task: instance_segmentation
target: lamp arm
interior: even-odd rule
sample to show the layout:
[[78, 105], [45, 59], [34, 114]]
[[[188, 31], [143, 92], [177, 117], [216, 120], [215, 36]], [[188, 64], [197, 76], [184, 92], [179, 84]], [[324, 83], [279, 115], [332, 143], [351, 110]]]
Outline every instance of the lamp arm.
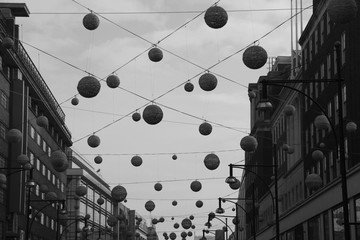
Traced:
[[215, 216], [215, 218], [219, 220], [224, 224], [226, 225], [224, 226], [227, 226], [228, 230], [229, 228], [232, 233], [233, 234], [234, 234], [233, 230], [228, 226], [226, 222], [219, 218]]
[[32, 227], [32, 225], [37, 215], [44, 209], [52, 204], [52, 202], [51, 202], [49, 203], [48, 203], [44, 206], [38, 210], [31, 220], [31, 222], [29, 224], [29, 229], [33, 228]]

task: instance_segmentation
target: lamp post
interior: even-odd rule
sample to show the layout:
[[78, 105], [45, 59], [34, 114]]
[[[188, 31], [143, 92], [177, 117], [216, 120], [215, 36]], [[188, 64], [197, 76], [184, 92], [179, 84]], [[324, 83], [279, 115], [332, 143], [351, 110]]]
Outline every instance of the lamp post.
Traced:
[[[210, 221], [215, 218], [222, 222], [224, 225], [225, 223], [226, 231], [226, 239], [228, 239], [227, 228], [228, 230], [229, 228], [233, 235], [234, 234], [233, 230], [228, 226], [227, 221], [227, 217], [235, 217], [233, 216], [228, 216], [220, 215], [216, 215], [216, 214], [212, 212], [208, 214], [208, 220], [205, 224], [205, 227], [206, 225], [209, 229], [211, 226], [211, 225]], [[225, 221], [224, 221], [218, 217], [225, 217]], [[236, 239], [237, 240], [238, 240], [237, 236]], [[237, 216], [238, 215], [234, 216], [237, 217]]]
[[[349, 216], [348, 203], [348, 199], [347, 180], [345, 158], [345, 150], [343, 112], [343, 99], [342, 84], [344, 81], [341, 77], [341, 43], [336, 41], [335, 46], [336, 55], [337, 71], [337, 79], [330, 79], [288, 80], [270, 80], [264, 79], [261, 83], [263, 87], [263, 93], [262, 97], [264, 101], [267, 97], [267, 91], [266, 87], [269, 85], [284, 87], [295, 91], [306, 97], [316, 104], [327, 119], [332, 129], [336, 144], [336, 154], [339, 147], [339, 155], [337, 153], [336, 156], [339, 156], [340, 161], [340, 173], [341, 177], [342, 197], [342, 204], [344, 216], [344, 234], [346, 240], [350, 240], [351, 238]], [[320, 82], [337, 83], [337, 91], [338, 99], [337, 97], [338, 111], [338, 137], [336, 134], [335, 127], [331, 120], [325, 111], [319, 103], [310, 96], [296, 88], [284, 84], [291, 83], [313, 83], [315, 82]], [[260, 106], [258, 104], [258, 108], [267, 105], [269, 106], [269, 102], [263, 101]]]

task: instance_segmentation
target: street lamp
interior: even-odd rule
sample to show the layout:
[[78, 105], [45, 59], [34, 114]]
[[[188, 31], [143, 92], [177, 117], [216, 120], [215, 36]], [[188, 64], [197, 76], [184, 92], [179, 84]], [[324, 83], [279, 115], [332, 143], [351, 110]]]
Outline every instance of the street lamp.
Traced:
[[[319, 79], [285, 80], [275, 80], [273, 79], [269, 80], [265, 79], [261, 81], [262, 87], [263, 87], [262, 94], [262, 101], [259, 102], [258, 109], [262, 109], [267, 110], [262, 107], [270, 104], [265, 104], [267, 97], [267, 86], [270, 85], [284, 87], [295, 91], [299, 93], [309, 99], [318, 106], [322, 113], [324, 114], [332, 128], [335, 141], [337, 147], [335, 151], [337, 152], [339, 147], [340, 170], [342, 191], [342, 204], [344, 216], [344, 231], [345, 239], [349, 240], [351, 236], [350, 231], [349, 213], [348, 206], [348, 193], [347, 186], [346, 163], [344, 134], [343, 109], [343, 99], [342, 84], [345, 80], [341, 78], [341, 43], [336, 41], [335, 46], [336, 55], [337, 71], [337, 79]], [[285, 84], [290, 83], [313, 83], [315, 82], [320, 82], [337, 83], [337, 91], [338, 99], [337, 97], [338, 111], [338, 137], [336, 134], [335, 127], [328, 115], [321, 105], [315, 100], [310, 96], [296, 88]]]

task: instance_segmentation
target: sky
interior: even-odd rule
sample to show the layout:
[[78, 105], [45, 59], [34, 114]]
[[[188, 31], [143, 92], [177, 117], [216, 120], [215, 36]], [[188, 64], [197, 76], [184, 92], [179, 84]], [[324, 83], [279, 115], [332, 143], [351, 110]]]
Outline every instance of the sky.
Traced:
[[[17, 19], [16, 23], [20, 25], [20, 39], [66, 115], [66, 124], [72, 134], [73, 148], [87, 160], [112, 187], [121, 184], [128, 192], [126, 206], [137, 211], [149, 224], [152, 218], [164, 217], [166, 222], [155, 225], [159, 234], [173, 231], [180, 235], [182, 228], [174, 229], [173, 224], [193, 214], [196, 235], [201, 235], [209, 212], [216, 210], [219, 197], [236, 197], [238, 192], [230, 189], [225, 180], [229, 173], [229, 164], [242, 163], [245, 154], [240, 147], [240, 140], [250, 132], [250, 105], [247, 88], [249, 83], [256, 83], [260, 75], [266, 75], [269, 70], [268, 64], [257, 70], [247, 69], [242, 60], [242, 52], [250, 45], [256, 43], [265, 49], [269, 57], [290, 56], [291, 50], [290, 15], [290, 0], [248, 0], [239, 1], [221, 0], [217, 3], [228, 12], [228, 23], [220, 29], [213, 29], [207, 26], [204, 20], [204, 12], [217, 1], [211, 0], [184, 1], [162, 0], [106, 0], [102, 1], [90, 0], [26, 0], [31, 17]], [[136, 111], [142, 113], [145, 105], [154, 99], [161, 107], [165, 116], [159, 124], [149, 125], [143, 119], [138, 122], [132, 121], [131, 114]], [[87, 99], [80, 96], [77, 91], [78, 81], [90, 73], [101, 81], [101, 91], [96, 97]], [[213, 91], [205, 92], [199, 87], [198, 78], [207, 71], [217, 74], [218, 85]], [[83, 27], [82, 18], [91, 11], [99, 16], [100, 26], [91, 32]], [[164, 58], [159, 62], [149, 61], [147, 50], [155, 44], [163, 49]], [[209, 171], [204, 165], [205, 155], [215, 153], [220, 159], [219, 168]], [[120, 79], [120, 88], [110, 89], [104, 81], [109, 74], [116, 74]], [[198, 130], [200, 124], [206, 121], [211, 123], [214, 131], [208, 136], [201, 135]], [[100, 137], [102, 143], [96, 148], [89, 147], [86, 140], [93, 133]], [[202, 182], [202, 189], [198, 192], [191, 191], [190, 184], [195, 180]], [[136, 168], [131, 163], [131, 157], [140, 155], [144, 163]], [[143, 207], [148, 199], [155, 202], [155, 209], [150, 213]], [[233, 204], [227, 202], [224, 206], [227, 215], [234, 215]], [[183, 86], [189, 80], [194, 86], [193, 92], [186, 92]], [[71, 105], [71, 99], [76, 96], [81, 100], [77, 106]], [[103, 158], [102, 164], [95, 164], [93, 158], [99, 155]], [[159, 181], [164, 188], [156, 192], [153, 185]], [[219, 221], [214, 220], [213, 229], [220, 228], [224, 225]], [[205, 205], [201, 208], [195, 207], [196, 200], [202, 200]], [[303, 0], [303, 7], [309, 7], [313, 1]], [[304, 21], [311, 13], [311, 8], [304, 11]], [[234, 174], [241, 177], [241, 169], [235, 169]], [[177, 206], [172, 205], [173, 200], [178, 202]], [[175, 153], [178, 160], [171, 159]]]

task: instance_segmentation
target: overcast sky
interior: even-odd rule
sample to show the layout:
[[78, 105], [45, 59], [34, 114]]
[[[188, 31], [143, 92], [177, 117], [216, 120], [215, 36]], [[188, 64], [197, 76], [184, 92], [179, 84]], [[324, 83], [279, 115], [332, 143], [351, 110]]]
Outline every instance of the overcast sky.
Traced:
[[[157, 224], [157, 229], [162, 237], [162, 231], [180, 233], [181, 228], [175, 230], [172, 225], [193, 214], [196, 234], [200, 235], [209, 212], [216, 210], [218, 197], [237, 197], [237, 192], [230, 189], [224, 181], [229, 171], [228, 164], [241, 162], [245, 156], [239, 145], [241, 139], [250, 132], [249, 98], [247, 92], [247, 84], [257, 82], [259, 76], [268, 73], [267, 65], [258, 70], [248, 69], [242, 62], [242, 49], [260, 38], [258, 44], [264, 48], [270, 57], [290, 55], [290, 21], [277, 28], [283, 22], [290, 18], [290, 0], [246, 0], [242, 1], [222, 0], [217, 4], [228, 11], [228, 22], [222, 29], [211, 29], [205, 24], [202, 12], [216, 2], [208, 0], [185, 0], [181, 1], [167, 0], [106, 0], [102, 1], [90, 0], [51, 0], [27, 0], [26, 4], [30, 11], [30, 18], [18, 18], [17, 23], [22, 26], [20, 39], [54, 95], [66, 114], [66, 123], [72, 134], [74, 149], [85, 157], [112, 187], [120, 183], [128, 190], [127, 207], [134, 209], [150, 222], [151, 217], [164, 217], [166, 222]], [[120, 79], [120, 88], [110, 89], [103, 80], [100, 93], [95, 98], [86, 99], [78, 95], [77, 88], [78, 80], [90, 73], [102, 79], [115, 71]], [[163, 105], [164, 118], [158, 125], [149, 125], [143, 121], [135, 122], [129, 117], [122, 117], [136, 110], [141, 113], [148, 100], [165, 94], [155, 102]], [[205, 69], [220, 75], [217, 86], [211, 93], [200, 90], [198, 79]], [[98, 14], [101, 23], [97, 30], [90, 31], [83, 27], [82, 19], [91, 10]], [[159, 46], [165, 50], [163, 60], [156, 63], [149, 60], [145, 50], [160, 41]], [[210, 153], [217, 154], [221, 162], [219, 167], [212, 171], [205, 168], [203, 161], [205, 156]], [[205, 120], [214, 123], [212, 133], [206, 137], [199, 134], [198, 127]], [[101, 145], [95, 149], [88, 147], [86, 139], [93, 132], [101, 138]], [[150, 216], [143, 206], [147, 200], [153, 200], [157, 206]], [[136, 153], [142, 157], [144, 163], [139, 167], [132, 166], [130, 160]], [[197, 179], [203, 184], [200, 192], [191, 192], [190, 183]], [[190, 79], [195, 87], [193, 92], [184, 92], [183, 83]], [[92, 159], [99, 154], [105, 161], [97, 166]], [[163, 190], [157, 193], [152, 186], [159, 181], [163, 186]], [[81, 102], [74, 107], [70, 101], [76, 94]], [[204, 200], [203, 208], [195, 208], [196, 200]], [[227, 215], [234, 215], [228, 202], [225, 206]], [[302, 7], [308, 7], [313, 1], [305, 0]], [[305, 11], [304, 21], [310, 13], [311, 9]], [[175, 208], [171, 203], [174, 199], [179, 203]], [[237, 169], [234, 173], [241, 177], [241, 171]], [[177, 160], [172, 160], [172, 154], [177, 154]], [[214, 223], [215, 228], [221, 226], [220, 222]]]

